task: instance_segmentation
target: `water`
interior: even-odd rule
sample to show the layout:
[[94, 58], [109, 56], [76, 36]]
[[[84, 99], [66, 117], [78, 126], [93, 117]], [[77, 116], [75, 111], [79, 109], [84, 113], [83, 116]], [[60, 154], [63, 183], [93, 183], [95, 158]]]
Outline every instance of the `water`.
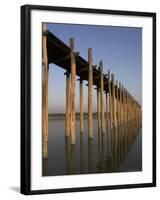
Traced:
[[63, 175], [97, 173], [129, 172], [138, 171], [142, 171], [142, 131], [141, 124], [140, 120], [135, 120], [129, 123], [120, 126], [115, 129], [111, 130], [108, 128], [104, 134], [98, 130], [97, 119], [98, 118], [94, 117], [94, 139], [88, 139], [87, 124], [87, 118], [84, 119], [84, 133], [80, 133], [79, 124], [79, 119], [76, 119], [76, 144], [71, 146], [70, 137], [65, 137], [65, 118], [61, 116], [62, 117], [56, 118], [53, 117], [49, 118], [49, 128], [48, 159], [43, 161], [43, 176]]

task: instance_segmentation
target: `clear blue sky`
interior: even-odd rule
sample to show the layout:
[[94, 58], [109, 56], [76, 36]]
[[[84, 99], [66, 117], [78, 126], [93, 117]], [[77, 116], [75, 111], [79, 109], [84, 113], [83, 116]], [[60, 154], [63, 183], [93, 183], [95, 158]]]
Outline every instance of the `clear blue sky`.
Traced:
[[[104, 68], [104, 72], [107, 72], [109, 68], [111, 72], [115, 74], [115, 80], [121, 81], [121, 82], [127, 89], [136, 100], [141, 104], [142, 102], [142, 29], [140, 28], [119, 27], [103, 26], [78, 25], [64, 24], [60, 24], [48, 23], [47, 26], [48, 29], [66, 44], [69, 45], [69, 41], [70, 37], [74, 37], [75, 41], [75, 50], [80, 52], [80, 55], [87, 60], [88, 58], [88, 48], [92, 48], [93, 56], [93, 64], [98, 64], [100, 60], [103, 60]], [[55, 65], [51, 64], [49, 70], [49, 113], [60, 113], [65, 112], [65, 78], [63, 69]], [[79, 83], [77, 80], [76, 91], [76, 112], [80, 111], [79, 110]], [[84, 82], [84, 111], [87, 112], [87, 86], [85, 86], [86, 82]], [[95, 89], [93, 94], [94, 100], [94, 111], [96, 111], [96, 92]]]

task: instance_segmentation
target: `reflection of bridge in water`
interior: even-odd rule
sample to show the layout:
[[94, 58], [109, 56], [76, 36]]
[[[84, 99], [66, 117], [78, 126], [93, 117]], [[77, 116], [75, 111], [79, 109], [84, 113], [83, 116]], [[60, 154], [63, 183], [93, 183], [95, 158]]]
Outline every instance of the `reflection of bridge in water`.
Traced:
[[[84, 134], [80, 134], [80, 142], [78, 148], [80, 149], [76, 149], [76, 145], [70, 144], [70, 137], [65, 137], [65, 169], [62, 173], [62, 175], [76, 174], [97, 173], [104, 173], [119, 172], [136, 171], [140, 171], [142, 168], [142, 161], [140, 158], [137, 168], [128, 169], [125, 163], [128, 157], [131, 157], [130, 159], [135, 160], [133, 157], [129, 156], [131, 150], [137, 138], [140, 133], [141, 127], [141, 123], [139, 119], [137, 119], [125, 124], [119, 126], [113, 129], [108, 128], [107, 133], [101, 133], [99, 129], [97, 136], [98, 140], [96, 144], [93, 137], [93, 139], [88, 138], [88, 145], [84, 144], [85, 140]], [[48, 175], [48, 159], [45, 159], [44, 162], [43, 175]], [[97, 154], [95, 157], [95, 147], [96, 145], [98, 150], [96, 153]], [[50, 172], [49, 175], [57, 175], [53, 173], [55, 172]], [[89, 159], [86, 164], [86, 158]], [[52, 159], [52, 155], [51, 155], [49, 159]], [[79, 165], [77, 167], [77, 159]], [[78, 150], [78, 155], [76, 158], [77, 152]], [[56, 160], [54, 160], [55, 164], [56, 166]], [[136, 149], [132, 150], [136, 152]], [[141, 153], [142, 148], [139, 152]]]
[[[66, 147], [66, 153], [70, 160], [68, 169], [74, 172], [74, 158], [75, 154], [74, 152], [76, 140], [76, 127], [75, 123], [76, 119], [75, 114], [75, 96], [76, 76], [79, 76], [79, 89], [80, 95], [79, 106], [80, 124], [79, 122], [80, 130], [80, 135], [81, 149], [83, 150], [84, 114], [83, 113], [83, 80], [88, 81], [88, 148], [88, 155], [92, 155], [93, 127], [93, 86], [96, 86], [97, 96], [97, 110], [100, 150], [99, 148], [100, 156], [100, 160], [97, 166], [97, 171], [103, 171], [101, 168], [105, 170], [105, 164], [108, 162], [113, 164], [116, 156], [121, 160], [124, 155], [125, 150], [121, 147], [129, 148], [129, 142], [134, 135], [131, 136], [129, 132], [120, 131], [126, 126], [128, 127], [131, 121], [135, 121], [141, 124], [141, 107], [137, 101], [136, 101], [122, 84], [115, 79], [114, 74], [110, 74], [110, 69], [106, 75], [103, 70], [103, 63], [101, 60], [97, 69], [97, 66], [92, 64], [92, 49], [88, 48], [88, 61], [82, 58], [78, 53], [74, 51], [74, 39], [70, 38], [70, 48], [45, 28], [45, 24], [43, 24], [43, 38], [42, 42], [43, 56], [43, 97], [42, 101], [43, 105], [43, 112], [42, 131], [43, 139], [42, 150], [44, 159], [48, 159], [48, 82], [49, 64], [53, 63], [66, 70], [66, 102], [65, 125]], [[116, 145], [114, 150], [110, 149], [112, 155], [113, 154], [111, 161], [104, 159], [104, 153], [103, 149], [107, 146], [102, 144], [105, 142], [105, 125], [110, 132], [106, 133], [110, 135], [110, 140], [107, 141]], [[92, 164], [93, 159], [92, 156], [88, 156], [88, 163], [89, 171], [92, 171]], [[83, 167], [83, 154], [81, 157], [81, 164]], [[104, 109], [104, 102], [106, 105], [106, 112]], [[115, 151], [118, 147], [120, 152]], [[105, 94], [105, 103], [104, 101], [104, 93]], [[112, 148], [114, 146], [110, 144]], [[68, 156], [68, 152], [70, 152]]]

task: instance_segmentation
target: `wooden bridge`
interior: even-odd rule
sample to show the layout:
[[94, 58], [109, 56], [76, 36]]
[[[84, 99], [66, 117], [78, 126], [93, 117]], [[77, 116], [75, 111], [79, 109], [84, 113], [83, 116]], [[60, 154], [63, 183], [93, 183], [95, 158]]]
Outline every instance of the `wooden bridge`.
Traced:
[[[42, 48], [43, 58], [43, 100], [42, 98], [43, 110], [42, 114], [43, 116], [42, 124], [43, 140], [43, 147], [42, 145], [43, 153], [43, 158], [48, 158], [48, 82], [49, 64], [53, 63], [66, 70], [65, 74], [66, 76], [66, 101], [65, 134], [67, 137], [71, 135], [71, 144], [75, 144], [76, 131], [75, 122], [75, 96], [76, 80], [76, 76], [78, 76], [80, 97], [80, 103], [79, 108], [80, 112], [80, 132], [83, 133], [83, 81], [88, 81], [88, 137], [93, 139], [93, 85], [97, 91], [97, 105], [98, 127], [102, 134], [105, 132], [105, 122], [107, 127], [113, 129], [119, 125], [123, 124], [135, 119], [141, 118], [141, 106], [132, 96], [121, 83], [115, 80], [114, 74], [110, 74], [110, 70], [105, 74], [103, 68], [103, 61], [99, 61], [99, 66], [93, 65], [92, 52], [91, 48], [88, 49], [88, 62], [78, 54], [80, 53], [74, 51], [74, 39], [71, 37], [69, 47], [65, 44], [52, 33], [46, 29], [46, 24], [43, 24]], [[104, 103], [106, 104], [106, 111], [104, 111]], [[104, 102], [104, 95], [105, 93], [105, 100], [107, 101]]]

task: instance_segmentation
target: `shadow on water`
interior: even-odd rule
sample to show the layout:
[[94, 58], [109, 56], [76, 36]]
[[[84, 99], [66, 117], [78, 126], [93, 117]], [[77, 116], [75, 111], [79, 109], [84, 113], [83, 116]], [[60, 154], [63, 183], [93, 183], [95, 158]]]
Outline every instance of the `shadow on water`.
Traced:
[[64, 175], [78, 174], [101, 173], [125, 172], [138, 171], [142, 171], [142, 127], [140, 119], [134, 120], [119, 126], [113, 129], [107, 128], [105, 133], [101, 133], [101, 132], [97, 127], [97, 122], [95, 118], [94, 122], [94, 135], [93, 139], [88, 138], [87, 129], [87, 120], [84, 120], [85, 128], [84, 133], [80, 133], [78, 126], [79, 120], [76, 121], [77, 125], [76, 132], [76, 145], [71, 144], [71, 138], [65, 136], [64, 131], [64, 120], [55, 120], [51, 119], [49, 122], [49, 155], [48, 159], [43, 160], [43, 176]]

